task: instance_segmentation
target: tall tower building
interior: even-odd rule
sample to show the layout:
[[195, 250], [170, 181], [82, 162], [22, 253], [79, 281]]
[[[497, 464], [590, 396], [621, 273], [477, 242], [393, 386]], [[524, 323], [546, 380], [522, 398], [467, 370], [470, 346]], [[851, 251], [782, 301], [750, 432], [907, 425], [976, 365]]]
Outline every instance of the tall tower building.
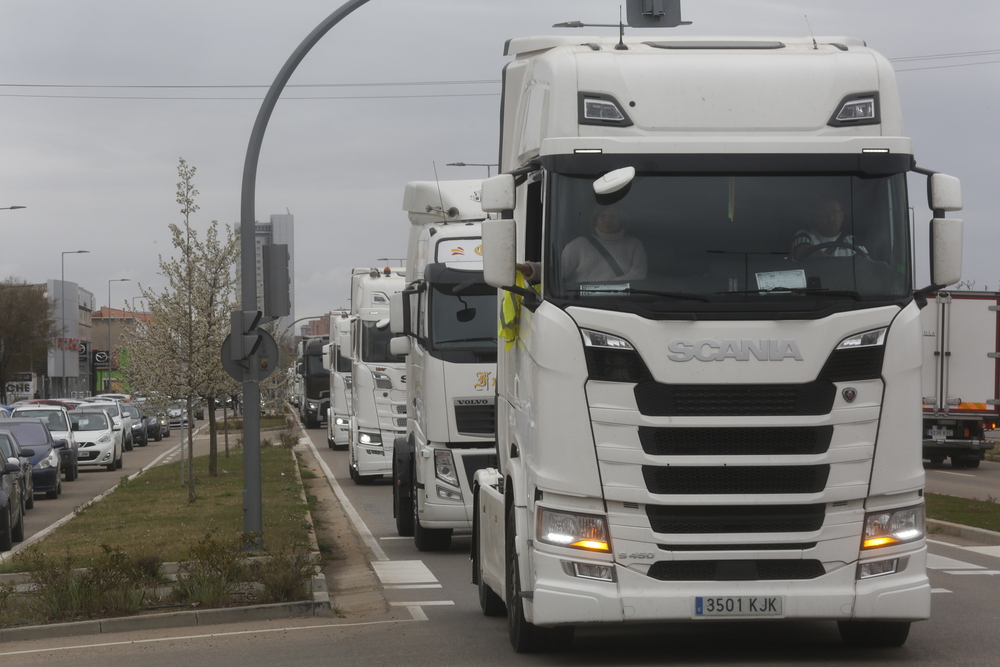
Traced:
[[283, 244], [288, 245], [290, 286], [290, 315], [280, 318], [277, 323], [276, 332], [284, 332], [295, 320], [295, 283], [294, 216], [290, 213], [285, 214], [271, 214], [269, 222], [257, 222], [255, 228], [255, 259], [258, 299], [257, 308], [263, 310], [262, 284], [263, 278], [263, 265], [262, 246], [270, 244]]

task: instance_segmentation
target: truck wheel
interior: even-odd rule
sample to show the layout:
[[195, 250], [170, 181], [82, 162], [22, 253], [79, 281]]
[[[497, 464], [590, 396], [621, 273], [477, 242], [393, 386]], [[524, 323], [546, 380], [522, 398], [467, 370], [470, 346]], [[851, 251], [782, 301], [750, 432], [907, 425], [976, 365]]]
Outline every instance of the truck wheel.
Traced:
[[939, 465], [943, 464], [944, 460], [944, 457], [930, 457], [929, 460], [933, 465]]
[[900, 647], [905, 643], [910, 629], [910, 622], [881, 621], [838, 621], [838, 627], [842, 641], [846, 645], [856, 647]]
[[334, 439], [328, 435], [327, 440], [328, 447], [331, 449], [336, 449]]
[[980, 467], [980, 460], [977, 456], [973, 455], [966, 458], [966, 467], [975, 469]]
[[410, 502], [412, 509], [414, 544], [419, 551], [444, 551], [450, 548], [453, 529], [428, 529], [421, 526], [418, 515], [418, 507], [415, 497]]
[[515, 546], [516, 533], [514, 508], [510, 506], [506, 528], [506, 601], [509, 637], [512, 647], [519, 653], [537, 652], [543, 650], [562, 650], [571, 647], [574, 631], [573, 626], [563, 626], [551, 628], [540, 627], [526, 621], [523, 612], [523, 601], [520, 594], [519, 567]]
[[[502, 598], [485, 583], [483, 577], [481, 556], [482, 552], [480, 534], [479, 515], [477, 511], [473, 519], [472, 553], [473, 575], [478, 586], [479, 602], [484, 615], [490, 617], [498, 617], [506, 615], [506, 606]], [[474, 501], [473, 505], [474, 511], [478, 508], [478, 489], [474, 495]]]
[[413, 501], [411, 488], [404, 489], [402, 482], [396, 472], [396, 467], [394, 463], [393, 470], [393, 507], [396, 526], [398, 535], [402, 537], [411, 537], [414, 533], [414, 514], [412, 506]]

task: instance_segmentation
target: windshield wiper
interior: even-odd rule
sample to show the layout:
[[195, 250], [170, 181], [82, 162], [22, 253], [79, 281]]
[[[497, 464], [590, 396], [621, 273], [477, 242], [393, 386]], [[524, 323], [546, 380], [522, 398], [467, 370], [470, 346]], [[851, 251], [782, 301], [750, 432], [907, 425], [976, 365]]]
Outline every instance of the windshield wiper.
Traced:
[[581, 294], [593, 294], [597, 293], [604, 294], [632, 294], [656, 296], [686, 300], [695, 300], [708, 303], [713, 300], [707, 296], [701, 294], [682, 292], [666, 291], [644, 290], [631, 288], [617, 289], [598, 289], [588, 288], [582, 289], [567, 290]]
[[864, 301], [864, 297], [859, 292], [848, 290], [833, 290], [826, 288], [797, 288], [780, 287], [776, 288], [755, 290], [742, 290], [723, 292], [718, 292], [718, 294], [778, 294], [780, 293], [802, 295], [829, 296], [834, 297], [849, 297], [856, 301]]

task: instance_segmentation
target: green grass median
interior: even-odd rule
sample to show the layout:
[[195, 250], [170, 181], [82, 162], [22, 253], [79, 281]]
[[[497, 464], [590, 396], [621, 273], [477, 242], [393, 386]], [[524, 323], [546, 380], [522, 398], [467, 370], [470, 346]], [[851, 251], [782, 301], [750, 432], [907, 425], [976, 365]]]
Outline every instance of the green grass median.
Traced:
[[[243, 451], [236, 449], [228, 459], [219, 454], [218, 477], [208, 476], [208, 456], [194, 457], [196, 501], [189, 502], [187, 485], [181, 483], [180, 462], [152, 467], [130, 480], [124, 476], [115, 491], [98, 502], [76, 509], [74, 517], [34, 546], [51, 555], [70, 555], [75, 567], [87, 567], [109, 547], [133, 556], [154, 556], [165, 562], [177, 562], [187, 558], [192, 549], [209, 535], [222, 542], [237, 541], [243, 536]], [[263, 446], [261, 451], [263, 526], [263, 541], [266, 552], [280, 552], [309, 546], [307, 508], [295, 470], [295, 459], [289, 447]], [[17, 571], [17, 556], [2, 564], [1, 572]], [[25, 519], [31, 521], [31, 511]]]

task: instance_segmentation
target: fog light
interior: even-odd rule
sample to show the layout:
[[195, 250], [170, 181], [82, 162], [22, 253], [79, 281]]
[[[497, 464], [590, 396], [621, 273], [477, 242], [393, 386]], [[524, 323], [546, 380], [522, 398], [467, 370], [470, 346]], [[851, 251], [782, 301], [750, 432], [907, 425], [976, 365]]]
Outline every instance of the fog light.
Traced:
[[858, 579], [866, 579], [896, 573], [899, 568], [899, 559], [886, 560], [859, 564], [858, 573]]
[[436, 489], [438, 498], [445, 500], [460, 502], [464, 500], [461, 492], [450, 490], [437, 484]]
[[570, 576], [587, 579], [614, 582], [615, 578], [613, 566], [608, 564], [588, 563], [561, 561], [564, 572]]

